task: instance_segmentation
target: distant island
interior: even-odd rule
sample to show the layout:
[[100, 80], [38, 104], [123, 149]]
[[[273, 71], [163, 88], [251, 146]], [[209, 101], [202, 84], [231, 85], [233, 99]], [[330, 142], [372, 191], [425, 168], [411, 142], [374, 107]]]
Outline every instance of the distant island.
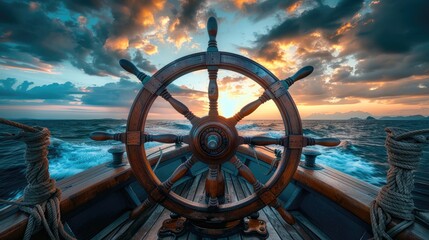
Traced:
[[378, 119], [380, 120], [429, 120], [429, 117], [427, 117], [420, 115], [413, 115], [409, 116], [385, 116]]
[[429, 116], [418, 115], [400, 116], [386, 116], [374, 115], [373, 113], [362, 111], [350, 111], [348, 112], [323, 113], [313, 113], [308, 116], [304, 117], [304, 120], [339, 120], [362, 121], [366, 121], [387, 120], [425, 120], [429, 121]]
[[427, 117], [420, 115], [412, 115], [410, 116], [385, 116], [377, 118], [376, 118], [372, 116], [367, 116], [365, 119], [357, 117], [353, 117], [348, 120], [354, 121], [359, 120], [429, 120], [429, 116]]

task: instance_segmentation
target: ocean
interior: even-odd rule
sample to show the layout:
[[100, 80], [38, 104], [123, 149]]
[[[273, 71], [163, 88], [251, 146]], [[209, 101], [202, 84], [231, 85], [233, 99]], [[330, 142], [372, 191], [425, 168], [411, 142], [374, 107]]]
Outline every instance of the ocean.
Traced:
[[[317, 138], [328, 137], [336, 137], [342, 140], [341, 146], [330, 148], [316, 146], [308, 147], [319, 151], [323, 154], [317, 158], [317, 162], [353, 176], [364, 181], [377, 186], [384, 185], [388, 167], [386, 150], [384, 144], [386, 134], [384, 130], [387, 127], [397, 127], [412, 130], [429, 128], [429, 121], [398, 121], [364, 120], [303, 120], [304, 135]], [[101, 119], [103, 120], [21, 120], [20, 122], [32, 126], [41, 126], [49, 128], [51, 132], [51, 144], [49, 148], [49, 170], [52, 177], [57, 180], [63, 179], [100, 164], [110, 161], [112, 156], [106, 150], [121, 143], [113, 141], [97, 142], [90, 139], [89, 134], [94, 131], [106, 131], [111, 133], [124, 132], [126, 128], [126, 120]], [[25, 183], [25, 166], [23, 161], [24, 145], [13, 141], [2, 141], [0, 145], [0, 199], [15, 199], [21, 196]], [[241, 121], [237, 128], [240, 134], [244, 136], [255, 136], [260, 135], [272, 137], [281, 137], [284, 133], [284, 128], [280, 120], [269, 121], [261, 120], [247, 121]], [[179, 121], [155, 120], [149, 120], [146, 126], [146, 132], [154, 134], [172, 133], [182, 135], [188, 134], [191, 126], [187, 120]], [[17, 133], [18, 129], [0, 125], [0, 132]], [[429, 147], [424, 152], [423, 158], [427, 163], [429, 159]], [[158, 147], [159, 143], [146, 143], [146, 148]], [[281, 148], [277, 146], [269, 146], [273, 148]]]

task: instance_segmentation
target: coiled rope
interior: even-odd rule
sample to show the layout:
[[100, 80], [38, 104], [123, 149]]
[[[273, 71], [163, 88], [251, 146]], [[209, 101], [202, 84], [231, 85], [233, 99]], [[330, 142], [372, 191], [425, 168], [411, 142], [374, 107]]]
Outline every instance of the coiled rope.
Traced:
[[60, 236], [65, 239], [70, 240], [75, 239], [66, 232], [61, 221], [61, 217], [59, 203], [61, 196], [61, 190], [55, 187], [55, 180], [51, 179], [48, 169], [48, 158], [47, 160], [50, 133], [47, 128], [35, 127], [26, 126], [26, 125], [0, 118], [0, 123], [16, 127], [24, 130], [15, 135], [8, 135], [0, 138], [0, 141], [9, 140], [15, 140], [24, 142], [27, 146], [26, 150], [25, 159], [27, 167], [26, 172], [27, 185], [24, 190], [23, 201], [19, 202], [0, 200], [0, 202], [11, 205], [17, 205], [20, 210], [29, 214], [29, 217], [23, 240], [29, 240], [33, 234], [38, 231], [43, 227], [51, 239], [60, 239]]
[[[417, 169], [422, 153], [423, 146], [429, 142], [429, 138], [423, 135], [429, 133], [429, 129], [410, 131], [398, 128], [386, 128], [387, 135], [385, 145], [387, 150], [388, 160], [390, 167], [387, 174], [387, 181], [386, 185], [382, 187], [375, 200], [371, 203], [370, 210], [371, 223], [374, 237], [374, 239], [390, 239], [414, 223], [416, 207], [415, 208], [411, 193], [414, 187], [413, 171]], [[387, 231], [386, 227], [390, 222], [393, 216], [404, 221]]]

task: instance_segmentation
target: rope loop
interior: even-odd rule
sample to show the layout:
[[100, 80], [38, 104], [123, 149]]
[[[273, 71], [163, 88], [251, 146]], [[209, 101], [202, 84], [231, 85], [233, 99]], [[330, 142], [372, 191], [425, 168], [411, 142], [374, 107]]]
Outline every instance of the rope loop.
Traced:
[[[371, 222], [374, 239], [391, 239], [397, 234], [413, 224], [415, 217], [415, 208], [411, 193], [414, 187], [413, 171], [417, 169], [421, 157], [424, 144], [429, 143], [429, 138], [423, 134], [429, 134], [429, 129], [425, 129], [414, 131], [410, 131], [398, 128], [386, 128], [387, 137], [385, 143], [390, 167], [387, 173], [387, 178], [386, 185], [382, 187], [376, 198], [371, 204], [370, 208]], [[403, 221], [386, 232], [386, 227], [391, 221], [392, 216]]]
[[27, 226], [24, 235], [23, 239], [29, 240], [34, 233], [44, 228], [50, 239], [55, 240], [62, 239], [72, 240], [75, 239], [65, 231], [61, 221], [60, 206], [61, 190], [56, 187], [55, 180], [51, 179], [48, 169], [49, 165], [48, 158], [48, 147], [50, 143], [50, 132], [47, 128], [37, 127], [32, 127], [19, 123], [0, 118], [0, 123], [20, 128], [24, 130], [15, 135], [9, 134], [2, 134], [3, 137], [0, 140], [15, 140], [24, 142], [26, 146], [25, 161], [27, 166], [26, 171], [26, 175], [27, 185], [24, 190], [22, 202], [15, 202], [0, 200], [0, 202], [12, 205], [18, 205], [19, 209], [29, 215]]

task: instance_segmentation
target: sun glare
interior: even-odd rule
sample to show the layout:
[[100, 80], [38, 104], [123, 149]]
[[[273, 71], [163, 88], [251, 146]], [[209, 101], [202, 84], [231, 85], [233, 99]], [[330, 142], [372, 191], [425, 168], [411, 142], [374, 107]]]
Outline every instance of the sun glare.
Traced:
[[222, 116], [227, 117], [225, 118], [231, 117], [237, 112], [239, 111], [239, 107], [241, 107], [237, 104], [239, 103], [242, 97], [240, 96], [235, 96], [228, 93], [223, 93], [221, 92], [219, 96], [218, 106], [219, 108], [219, 114]]

